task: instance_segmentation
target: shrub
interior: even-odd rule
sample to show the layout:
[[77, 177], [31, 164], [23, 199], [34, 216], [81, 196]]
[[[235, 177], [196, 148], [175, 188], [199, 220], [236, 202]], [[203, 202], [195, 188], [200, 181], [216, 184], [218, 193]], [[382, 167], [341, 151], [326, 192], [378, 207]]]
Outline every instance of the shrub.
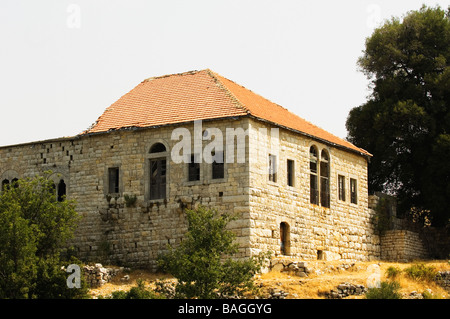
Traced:
[[382, 281], [384, 282], [381, 282], [380, 288], [369, 288], [366, 294], [365, 295], [366, 299], [401, 299], [401, 295], [398, 291], [400, 287], [400, 285], [397, 281], [386, 282]]
[[401, 273], [402, 272], [400, 268], [392, 266], [391, 266], [386, 270], [386, 274], [387, 278], [394, 279], [398, 277]]
[[137, 283], [137, 286], [133, 287], [128, 291], [116, 291], [112, 292], [111, 297], [104, 299], [160, 299], [160, 296], [150, 289], [145, 287], [145, 284], [143, 280], [139, 279]]
[[431, 281], [436, 277], [437, 272], [435, 268], [431, 266], [427, 266], [424, 264], [415, 264], [403, 270], [409, 278], [416, 280]]
[[442, 296], [438, 294], [435, 294], [429, 289], [426, 290], [422, 292], [424, 293], [422, 293], [423, 299], [443, 299], [443, 297]]
[[235, 236], [233, 232], [226, 229], [228, 223], [235, 218], [228, 214], [222, 214], [215, 210], [209, 210], [201, 206], [196, 210], [186, 210], [188, 222], [188, 230], [183, 240], [177, 248], [169, 247], [169, 253], [160, 257], [159, 262], [162, 269], [172, 275], [178, 280], [175, 289], [175, 298], [198, 298], [207, 299], [224, 298], [241, 295], [256, 288], [253, 283], [253, 277], [260, 270], [267, 255], [263, 254], [244, 260], [236, 260], [231, 257], [238, 251], [238, 245], [233, 243]]
[[[0, 195], [0, 298], [11, 298], [16, 299], [29, 298], [80, 298], [85, 297], [86, 289], [68, 289], [66, 282], [67, 274], [60, 268], [65, 264], [61, 256], [65, 249], [66, 241], [73, 235], [73, 231], [77, 224], [78, 218], [73, 201], [58, 201], [55, 192], [54, 183], [45, 176], [36, 176], [35, 178], [19, 180], [13, 187], [5, 187]], [[47, 172], [48, 176], [52, 172]]]
[[131, 195], [125, 194], [124, 197], [126, 207], [133, 207], [135, 204], [137, 200], [137, 199], [136, 195]]

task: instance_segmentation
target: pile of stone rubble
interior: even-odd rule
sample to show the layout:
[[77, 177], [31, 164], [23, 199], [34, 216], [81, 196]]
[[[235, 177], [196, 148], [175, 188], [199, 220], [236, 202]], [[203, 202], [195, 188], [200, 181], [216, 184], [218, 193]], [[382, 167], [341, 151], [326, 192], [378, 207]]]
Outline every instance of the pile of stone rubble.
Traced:
[[366, 293], [368, 289], [364, 286], [346, 282], [341, 284], [340, 284], [334, 289], [326, 293], [325, 294], [326, 298], [333, 299], [340, 299], [345, 298], [349, 296], [356, 295], [362, 295]]
[[[82, 271], [85, 277], [86, 281], [91, 288], [95, 288], [100, 287], [110, 281], [120, 273], [124, 271], [124, 267], [117, 268], [107, 267], [103, 267], [103, 264], [97, 263], [93, 265], [87, 265], [83, 266]], [[127, 274], [122, 279], [126, 280]]]

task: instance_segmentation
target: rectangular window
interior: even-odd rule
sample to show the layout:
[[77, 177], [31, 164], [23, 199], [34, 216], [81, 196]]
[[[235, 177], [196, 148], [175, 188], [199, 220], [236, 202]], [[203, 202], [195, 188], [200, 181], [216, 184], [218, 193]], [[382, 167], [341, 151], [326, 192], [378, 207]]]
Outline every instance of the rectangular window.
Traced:
[[274, 155], [269, 154], [269, 181], [276, 182], [277, 178], [276, 173], [276, 156]]
[[224, 178], [224, 156], [223, 152], [216, 152], [213, 154], [212, 173], [212, 179], [220, 179]]
[[116, 168], [109, 168], [108, 171], [108, 175], [109, 181], [108, 179], [109, 189], [108, 187], [109, 193], [119, 193], [119, 168], [115, 167]]
[[329, 208], [330, 206], [330, 194], [329, 173], [329, 169], [328, 162], [322, 161], [320, 163], [320, 196], [321, 206]]
[[339, 200], [344, 201], [346, 200], [345, 195], [345, 177], [341, 175], [338, 175], [338, 196]]
[[352, 178], [350, 178], [350, 189], [351, 203], [356, 204], [357, 204], [357, 180]]
[[200, 163], [196, 163], [195, 160], [198, 157], [193, 154], [192, 153], [190, 162], [188, 165], [188, 181], [196, 181], [200, 180]]
[[317, 166], [317, 161], [313, 159], [311, 159], [310, 164], [310, 203], [318, 205], [319, 199], [318, 185]]
[[294, 161], [288, 159], [287, 162], [287, 185], [293, 187], [294, 185], [295, 172], [295, 168]]
[[150, 159], [150, 200], [159, 199], [166, 199], [166, 158], [160, 158], [158, 159]]

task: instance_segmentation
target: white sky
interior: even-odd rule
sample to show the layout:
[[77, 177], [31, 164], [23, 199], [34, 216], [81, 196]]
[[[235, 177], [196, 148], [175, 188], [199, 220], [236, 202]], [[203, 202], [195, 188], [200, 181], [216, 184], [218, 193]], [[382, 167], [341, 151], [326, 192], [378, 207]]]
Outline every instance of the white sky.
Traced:
[[364, 103], [369, 93], [365, 76], [357, 70], [356, 63], [364, 48], [365, 39], [386, 19], [403, 16], [407, 11], [419, 9], [422, 4], [447, 8], [449, 1], [403, 0], [292, 1], [208, 0], [201, 1], [87, 0], [0, 0], [0, 145], [8, 145], [76, 135], [91, 125], [107, 107], [142, 81], [149, 77], [209, 68], [284, 107], [341, 138], [346, 136], [345, 122], [350, 109]]

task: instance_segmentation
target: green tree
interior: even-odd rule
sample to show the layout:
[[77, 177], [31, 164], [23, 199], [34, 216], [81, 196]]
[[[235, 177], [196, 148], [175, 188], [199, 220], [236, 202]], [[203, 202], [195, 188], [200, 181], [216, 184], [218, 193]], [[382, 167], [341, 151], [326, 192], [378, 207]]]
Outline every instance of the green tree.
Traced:
[[373, 33], [366, 41], [365, 50], [357, 63], [370, 80], [373, 91], [367, 102], [351, 110], [347, 120], [348, 140], [374, 154], [369, 165], [369, 191], [383, 191], [397, 196], [399, 201], [399, 213], [407, 214], [412, 208], [431, 212], [432, 224], [441, 225], [448, 223], [450, 198], [450, 70], [450, 7], [446, 10], [424, 6], [420, 10], [408, 12], [402, 19], [393, 18], [377, 29]]
[[253, 277], [261, 268], [267, 253], [243, 260], [232, 259], [232, 257], [238, 250], [238, 245], [233, 242], [235, 238], [234, 233], [226, 228], [229, 222], [235, 218], [228, 214], [221, 214], [216, 210], [209, 210], [200, 206], [197, 210], [186, 210], [188, 225], [188, 230], [182, 242], [175, 248], [169, 246], [169, 252], [160, 258], [160, 267], [178, 279], [175, 298], [197, 298], [208, 299], [223, 298], [236, 295], [240, 295], [253, 289]]
[[15, 184], [3, 189], [0, 196], [0, 298], [68, 298], [85, 296], [86, 289], [68, 289], [66, 282], [68, 274], [61, 270], [64, 262], [61, 257], [68, 239], [73, 235], [73, 231], [77, 224], [78, 218], [73, 201], [57, 201], [53, 183], [46, 175], [20, 180]]

